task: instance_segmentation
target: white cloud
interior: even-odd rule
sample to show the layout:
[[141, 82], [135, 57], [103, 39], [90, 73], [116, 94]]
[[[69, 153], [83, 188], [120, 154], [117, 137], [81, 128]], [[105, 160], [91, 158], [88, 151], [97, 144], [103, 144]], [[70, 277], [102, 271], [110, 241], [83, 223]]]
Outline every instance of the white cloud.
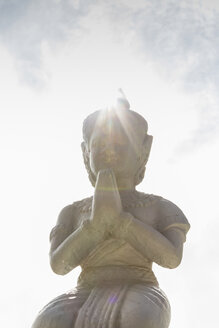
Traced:
[[[80, 67], [81, 73], [85, 79], [93, 74], [91, 67], [95, 67], [95, 72], [102, 79], [107, 66], [118, 69], [118, 62], [122, 71], [132, 71], [132, 66], [138, 64], [125, 59], [135, 54], [149, 65], [153, 65], [163, 78], [185, 89], [185, 92], [204, 99], [205, 105], [200, 101], [198, 107], [200, 125], [187, 142], [199, 144], [197, 136], [201, 130], [204, 143], [217, 135], [217, 123], [219, 118], [217, 88], [219, 81], [219, 75], [217, 71], [219, 54], [218, 38], [219, 22], [219, 4], [215, 1], [183, 1], [174, 3], [168, 0], [164, 1], [134, 1], [118, 1], [113, 3], [109, 1], [56, 1], [50, 0], [46, 2], [41, 1], [2, 1], [0, 15], [0, 31], [3, 41], [14, 57], [21, 81], [34, 87], [46, 87], [51, 74], [44, 64], [44, 46], [51, 48], [54, 55], [67, 47], [71, 48], [73, 60], [77, 62], [76, 66]], [[208, 101], [206, 97], [214, 99]], [[115, 51], [115, 44], [118, 51]], [[75, 56], [78, 52], [79, 56]], [[74, 63], [70, 66], [74, 67]]]

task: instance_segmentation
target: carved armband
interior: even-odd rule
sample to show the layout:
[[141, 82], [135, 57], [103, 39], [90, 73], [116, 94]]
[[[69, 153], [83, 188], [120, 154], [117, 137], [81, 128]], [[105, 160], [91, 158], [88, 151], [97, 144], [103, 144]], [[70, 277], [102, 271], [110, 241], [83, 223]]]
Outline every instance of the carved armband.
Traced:
[[88, 232], [90, 235], [90, 233], [95, 234], [103, 234], [101, 230], [96, 229], [93, 225], [91, 220], [89, 219], [87, 219], [83, 221], [80, 227], [82, 230]]

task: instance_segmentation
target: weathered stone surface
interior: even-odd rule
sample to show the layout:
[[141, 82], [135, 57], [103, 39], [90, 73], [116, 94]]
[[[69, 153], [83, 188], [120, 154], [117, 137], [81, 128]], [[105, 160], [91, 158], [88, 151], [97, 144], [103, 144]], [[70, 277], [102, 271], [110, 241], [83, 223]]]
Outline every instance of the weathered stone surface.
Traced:
[[85, 165], [88, 172], [90, 181], [95, 188], [93, 197], [87, 198], [67, 206], [61, 211], [56, 225], [52, 230], [50, 237], [51, 242], [50, 257], [51, 266], [54, 272], [61, 275], [65, 275], [80, 264], [82, 269], [77, 288], [52, 300], [37, 316], [32, 328], [135, 328], [168, 328], [170, 319], [170, 307], [167, 298], [160, 288], [152, 269], [153, 262], [167, 268], [175, 268], [180, 264], [189, 224], [182, 211], [173, 203], [161, 197], [136, 191], [135, 187], [142, 181], [152, 142], [152, 137], [147, 134], [147, 122], [138, 114], [130, 110], [128, 101], [124, 99], [119, 99], [117, 107], [110, 110], [104, 110], [93, 113], [85, 120], [83, 128], [84, 139], [82, 146]]

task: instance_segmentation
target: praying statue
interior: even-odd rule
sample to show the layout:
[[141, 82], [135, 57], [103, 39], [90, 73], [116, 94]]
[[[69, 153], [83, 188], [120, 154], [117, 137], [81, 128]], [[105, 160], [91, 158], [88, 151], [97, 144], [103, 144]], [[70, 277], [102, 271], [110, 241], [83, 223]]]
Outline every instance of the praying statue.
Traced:
[[159, 286], [158, 282], [152, 270], [153, 261], [164, 268], [176, 268], [181, 262], [183, 251], [183, 245], [190, 226], [183, 212], [172, 202], [156, 195], [143, 193], [136, 190], [136, 186], [143, 180], [152, 142], [152, 136], [148, 134], [148, 124], [142, 116], [130, 109], [129, 102], [122, 93], [114, 107], [96, 111], [87, 117], [83, 124], [83, 136], [82, 149], [85, 166], [91, 183], [94, 188], [94, 195], [64, 207], [60, 213], [57, 222], [50, 235], [51, 248], [50, 253], [50, 262], [52, 270], [57, 274], [64, 275], [70, 272], [79, 265], [82, 270], [75, 288], [54, 299], [41, 310], [31, 328], [168, 328], [170, 321], [170, 305], [166, 296]]

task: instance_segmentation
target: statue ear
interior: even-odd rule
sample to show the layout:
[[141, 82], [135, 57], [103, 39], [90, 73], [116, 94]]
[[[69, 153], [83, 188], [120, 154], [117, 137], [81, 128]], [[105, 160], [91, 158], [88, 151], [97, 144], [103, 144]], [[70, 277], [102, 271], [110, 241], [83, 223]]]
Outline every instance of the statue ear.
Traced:
[[149, 135], [146, 135], [144, 140], [143, 142], [143, 146], [144, 158], [146, 159], [146, 163], [145, 164], [147, 163], [149, 157], [152, 144], [153, 140], [153, 136]]
[[82, 154], [83, 152], [84, 161], [87, 161], [89, 158], [89, 154], [86, 143], [83, 141], [81, 144]]
[[142, 155], [140, 158], [140, 164], [138, 169], [135, 175], [135, 186], [137, 185], [143, 180], [146, 168], [147, 167], [145, 167], [148, 160], [152, 144], [153, 138], [152, 136], [148, 135], [146, 135], [143, 142], [142, 147]]
[[94, 186], [95, 186], [96, 181], [96, 177], [95, 176], [92, 172], [90, 166], [90, 157], [86, 142], [83, 141], [81, 144], [81, 147], [83, 155], [84, 162], [86, 169], [88, 173], [89, 179], [93, 187]]

